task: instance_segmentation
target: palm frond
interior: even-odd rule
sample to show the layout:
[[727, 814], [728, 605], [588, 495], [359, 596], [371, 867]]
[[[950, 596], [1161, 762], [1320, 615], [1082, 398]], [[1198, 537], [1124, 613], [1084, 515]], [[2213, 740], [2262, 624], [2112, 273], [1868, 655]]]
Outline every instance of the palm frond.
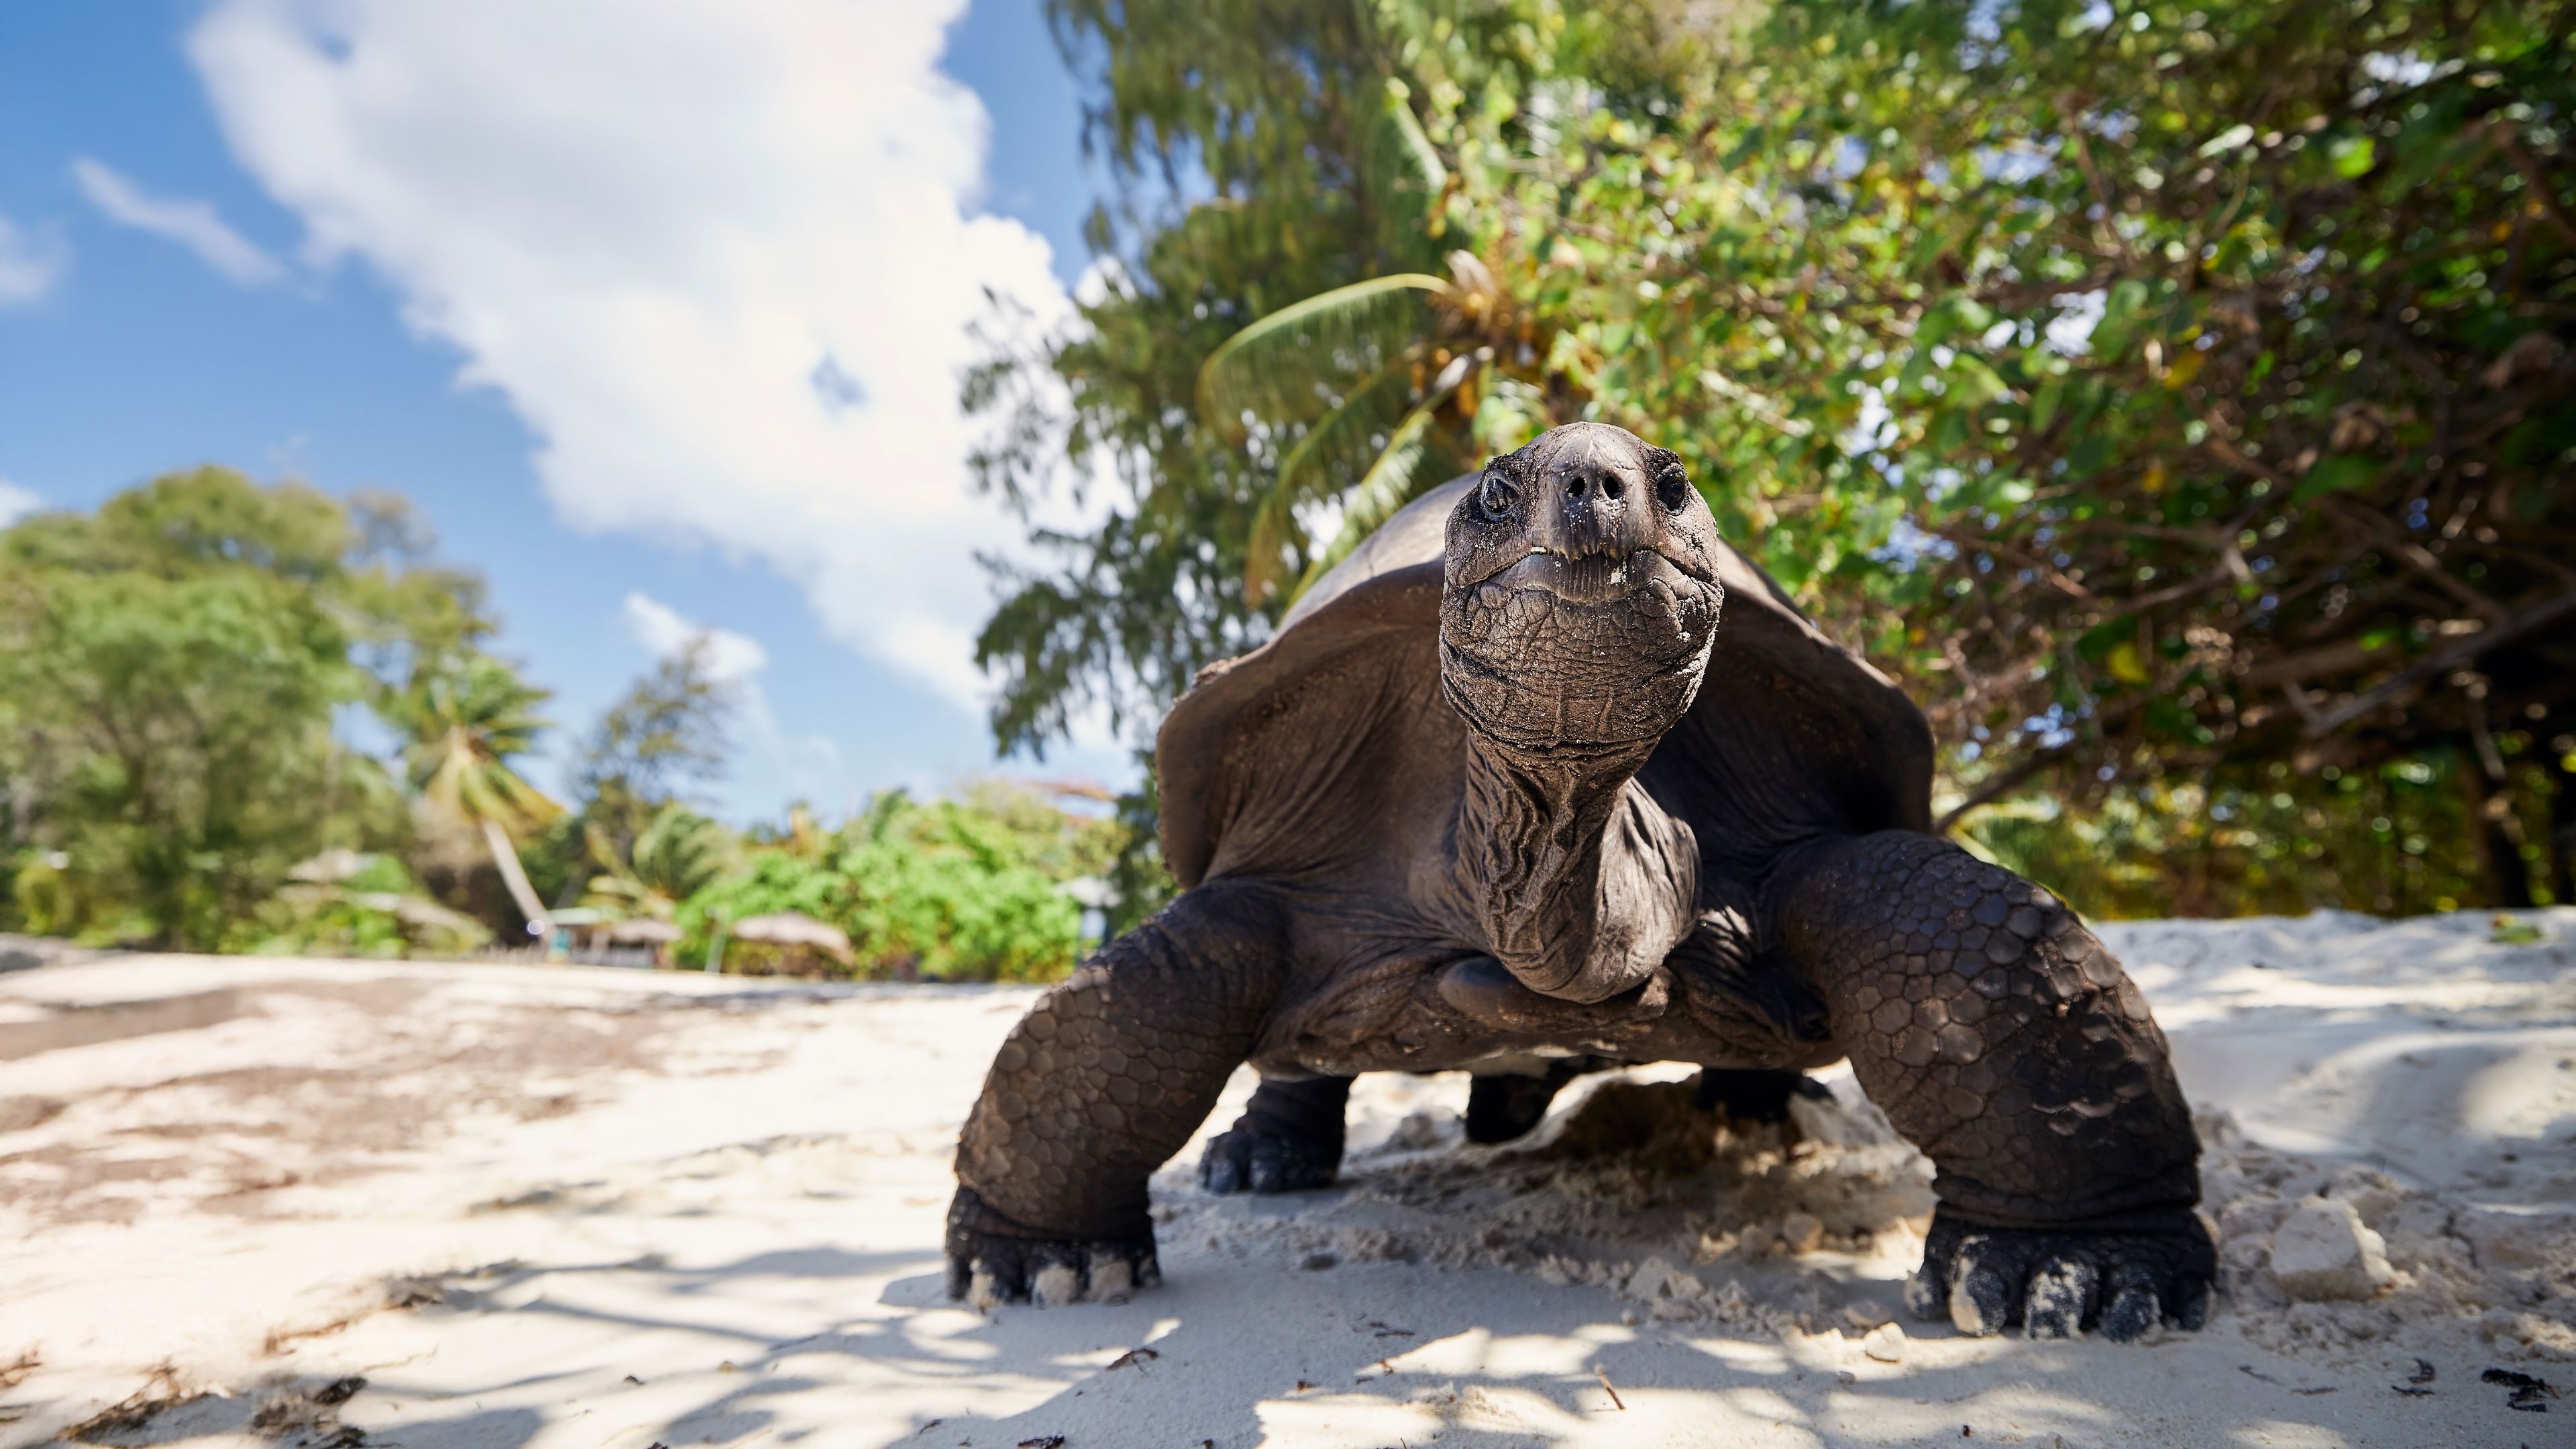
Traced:
[[675, 802], [665, 804], [635, 838], [626, 858], [621, 859], [606, 834], [594, 825], [584, 827], [588, 844], [602, 871], [590, 880], [585, 904], [607, 907], [628, 915], [670, 920], [680, 903], [733, 868], [739, 856], [739, 840], [729, 828]]
[[1287, 489], [1276, 486], [1263, 496], [1255, 511], [1249, 532], [1244, 577], [1245, 601], [1256, 608], [1266, 600], [1285, 576], [1287, 551], [1302, 541], [1302, 530], [1293, 516], [1293, 502]]
[[1389, 136], [1408, 180], [1430, 194], [1437, 195], [1446, 185], [1449, 174], [1436, 147], [1422, 127], [1410, 104], [1410, 90], [1402, 81], [1390, 78], [1386, 83], [1382, 116]]
[[563, 808], [513, 771], [507, 761], [532, 749], [547, 723], [535, 710], [549, 692], [527, 684], [500, 661], [479, 654], [446, 664], [415, 683], [392, 705], [392, 721], [410, 736], [403, 749], [408, 773], [428, 803], [466, 821], [491, 820], [513, 835], [541, 827], [561, 815]]
[[1343, 559], [1420, 490], [1422, 465], [1429, 454], [1432, 428], [1437, 409], [1447, 399], [1446, 389], [1416, 407], [1399, 425], [1374, 464], [1344, 499], [1341, 526], [1335, 539], [1313, 558], [1291, 594], [1291, 603]]
[[1447, 297], [1453, 283], [1424, 273], [1400, 273], [1329, 290], [1270, 313], [1233, 334], [1203, 361], [1198, 378], [1198, 400], [1203, 420], [1226, 436], [1240, 438], [1244, 416], [1285, 420], [1310, 412], [1336, 378], [1378, 363], [1419, 334], [1428, 319], [1420, 303]]
[[1349, 391], [1325, 416], [1311, 425], [1281, 458], [1275, 476], [1275, 489], [1288, 495], [1288, 503], [1299, 502], [1338, 472], [1344, 475], [1374, 460], [1370, 437], [1399, 418], [1411, 379], [1410, 358], [1399, 358]]
[[738, 852], [738, 839], [726, 825], [676, 804], [666, 804], [638, 837], [631, 852], [633, 875], [669, 900], [683, 899], [733, 868]]
[[1409, 104], [1411, 91], [1401, 79], [1386, 79], [1379, 115], [1367, 133], [1362, 160], [1375, 190], [1387, 200], [1386, 221], [1397, 230], [1400, 240], [1417, 248], [1446, 231], [1437, 207], [1451, 179], [1441, 156]]
[[1306, 540], [1295, 513], [1297, 505], [1336, 489], [1338, 479], [1375, 461], [1370, 440], [1397, 416], [1411, 380], [1407, 360], [1397, 360], [1351, 390], [1324, 417], [1306, 429], [1279, 462], [1272, 486], [1256, 508], [1248, 542], [1245, 583], [1247, 601], [1258, 607], [1286, 576], [1286, 554], [1304, 549]]

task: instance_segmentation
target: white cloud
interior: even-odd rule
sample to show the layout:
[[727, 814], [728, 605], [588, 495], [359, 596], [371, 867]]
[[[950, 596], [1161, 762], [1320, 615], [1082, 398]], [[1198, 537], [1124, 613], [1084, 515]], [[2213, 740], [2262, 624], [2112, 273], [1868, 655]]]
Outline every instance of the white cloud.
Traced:
[[1047, 325], [1067, 314], [1045, 241], [1012, 220], [973, 215], [988, 122], [974, 94], [937, 70], [945, 29], [964, 0], [670, 0], [446, 0], [433, 6], [365, 0], [220, 0], [191, 35], [190, 50], [236, 156], [308, 226], [313, 259], [361, 256], [400, 291], [410, 325], [463, 351], [465, 381], [499, 388], [541, 441], [535, 463], [560, 516], [576, 527], [704, 541], [794, 578], [833, 633], [969, 702], [983, 694], [970, 643], [990, 601], [975, 552], [1011, 549], [1017, 530], [971, 490], [964, 461], [975, 436], [955, 396], [989, 287], [1020, 299]]
[[27, 515], [44, 507], [44, 500], [31, 491], [0, 477], [0, 528], [6, 528]]
[[632, 634], [659, 659], [675, 655], [694, 639], [703, 636], [708, 645], [707, 668], [711, 677], [731, 682], [743, 682], [767, 666], [767, 651], [753, 638], [731, 631], [697, 625], [666, 605], [640, 592], [630, 592], [623, 601], [623, 614]]
[[49, 294], [68, 266], [68, 249], [52, 233], [23, 229], [5, 215], [0, 215], [0, 307], [32, 304]]
[[79, 157], [73, 163], [73, 175], [86, 198], [112, 221], [180, 243], [225, 278], [244, 286], [266, 285], [283, 279], [286, 270], [274, 257], [230, 227], [208, 201], [186, 198], [160, 198], [147, 193], [131, 179], [90, 157]]

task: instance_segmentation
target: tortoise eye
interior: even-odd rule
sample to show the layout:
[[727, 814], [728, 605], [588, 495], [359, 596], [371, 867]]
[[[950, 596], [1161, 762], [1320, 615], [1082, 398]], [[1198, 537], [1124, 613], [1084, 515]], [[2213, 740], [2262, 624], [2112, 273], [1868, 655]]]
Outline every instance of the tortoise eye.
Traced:
[[1656, 482], [1656, 493], [1658, 500], [1667, 511], [1678, 512], [1684, 508], [1695, 490], [1681, 466], [1676, 461], [1667, 463], [1659, 472]]
[[1478, 493], [1478, 505], [1488, 520], [1501, 521], [1508, 516], [1517, 498], [1517, 489], [1497, 470], [1488, 470], [1481, 478]]

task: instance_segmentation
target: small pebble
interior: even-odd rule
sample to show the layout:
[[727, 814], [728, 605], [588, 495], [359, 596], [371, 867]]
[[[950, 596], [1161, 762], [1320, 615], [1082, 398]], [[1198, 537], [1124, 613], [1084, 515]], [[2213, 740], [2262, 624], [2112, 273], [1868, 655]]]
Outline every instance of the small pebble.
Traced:
[[1805, 1254], [1815, 1251], [1823, 1239], [1824, 1226], [1815, 1216], [1802, 1212], [1794, 1212], [1783, 1218], [1780, 1228], [1781, 1239], [1786, 1251], [1792, 1254]]
[[2364, 1225], [2351, 1204], [2341, 1199], [2310, 1197], [2273, 1234], [2269, 1261], [2276, 1281], [2291, 1298], [2307, 1302], [2368, 1299], [2394, 1282], [2396, 1275], [2386, 1259], [2382, 1236]]
[[1902, 1362], [1906, 1354], [1907, 1337], [1900, 1325], [1890, 1322], [1873, 1329], [1862, 1341], [1863, 1352], [1869, 1359], [1890, 1364]]

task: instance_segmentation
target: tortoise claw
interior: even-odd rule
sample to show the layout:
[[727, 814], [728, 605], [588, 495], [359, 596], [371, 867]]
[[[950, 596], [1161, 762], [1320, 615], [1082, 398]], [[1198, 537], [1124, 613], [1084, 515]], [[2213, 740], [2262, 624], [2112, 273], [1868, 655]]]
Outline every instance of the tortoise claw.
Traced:
[[2215, 1276], [2215, 1254], [2205, 1226], [2186, 1209], [2127, 1217], [2105, 1227], [1994, 1228], [1960, 1220], [1946, 1204], [1936, 1212], [1922, 1267], [1907, 1289], [1907, 1304], [1917, 1318], [1950, 1320], [1964, 1335], [1989, 1337], [2018, 1324], [2033, 1339], [2063, 1339], [2094, 1331], [2111, 1342], [2135, 1342], [2162, 1324], [2191, 1331], [2205, 1324]]

